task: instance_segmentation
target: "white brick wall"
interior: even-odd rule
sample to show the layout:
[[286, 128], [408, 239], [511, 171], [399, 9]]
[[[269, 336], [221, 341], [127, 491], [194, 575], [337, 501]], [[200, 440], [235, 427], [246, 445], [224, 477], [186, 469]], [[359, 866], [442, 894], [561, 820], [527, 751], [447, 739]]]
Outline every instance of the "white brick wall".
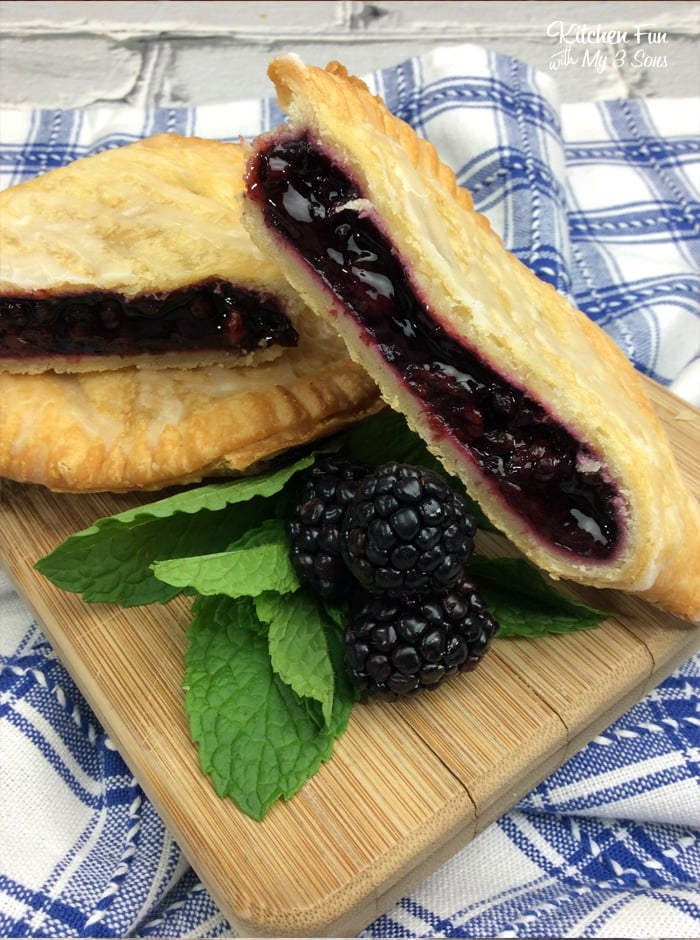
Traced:
[[[700, 5], [695, 2], [472, 2], [322, 2], [32, 2], [0, 2], [0, 106], [84, 107], [120, 101], [140, 105], [202, 104], [256, 97], [272, 93], [265, 72], [268, 59], [278, 51], [295, 51], [308, 61], [323, 65], [335, 57], [360, 74], [441, 45], [471, 42], [517, 56], [556, 77], [563, 101], [625, 96], [691, 96], [700, 94]], [[579, 30], [585, 25], [590, 31], [584, 39]], [[562, 29], [570, 42], [562, 41]]]

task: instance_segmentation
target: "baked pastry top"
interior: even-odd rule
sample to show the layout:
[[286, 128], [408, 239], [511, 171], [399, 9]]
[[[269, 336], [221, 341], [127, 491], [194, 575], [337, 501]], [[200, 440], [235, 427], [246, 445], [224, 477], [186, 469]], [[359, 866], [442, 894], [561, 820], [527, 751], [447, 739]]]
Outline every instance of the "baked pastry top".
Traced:
[[376, 412], [382, 405], [375, 385], [365, 371], [351, 360], [334, 330], [313, 316], [301, 323], [299, 344], [276, 359], [248, 369], [231, 365], [154, 369], [136, 367], [72, 374], [49, 371], [31, 376], [0, 372], [0, 476], [24, 483], [38, 483], [56, 491], [79, 492], [153, 490], [171, 485], [196, 482], [209, 477], [249, 473], [288, 449], [321, 438]]
[[246, 173], [245, 223], [261, 250], [276, 258], [291, 283], [309, 305], [336, 325], [352, 355], [374, 377], [386, 402], [403, 413], [449, 470], [461, 477], [492, 521], [534, 562], [555, 577], [638, 593], [686, 619], [700, 619], [700, 511], [678, 470], [668, 440], [635, 370], [609, 336], [508, 252], [428, 141], [421, 139], [337, 62], [323, 69], [306, 66], [296, 55], [283, 55], [272, 61], [269, 72], [289, 121], [254, 142]]
[[18, 372], [79, 371], [126, 366], [190, 366], [229, 359], [255, 363], [297, 343], [295, 324], [302, 308], [276, 266], [255, 247], [240, 223], [244, 155], [241, 145], [163, 134], [76, 161], [0, 192], [0, 370]]

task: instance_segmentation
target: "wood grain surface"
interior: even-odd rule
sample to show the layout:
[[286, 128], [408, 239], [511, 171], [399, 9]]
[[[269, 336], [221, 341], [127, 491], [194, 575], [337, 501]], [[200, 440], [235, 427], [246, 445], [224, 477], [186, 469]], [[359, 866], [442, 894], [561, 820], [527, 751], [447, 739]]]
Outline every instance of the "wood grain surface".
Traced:
[[[216, 795], [209, 779], [200, 772], [183, 707], [183, 661], [189, 601], [179, 597], [168, 605], [126, 609], [104, 604], [85, 605], [77, 596], [58, 590], [33, 569], [34, 562], [70, 534], [91, 525], [96, 519], [151, 500], [156, 496], [65, 495], [3, 481], [0, 491], [0, 559], [97, 715], [235, 931], [245, 936], [347, 936], [356, 934], [654, 686], [700, 646], [700, 632], [628, 595], [571, 588], [571, 592], [614, 614], [597, 630], [543, 639], [499, 640], [476, 672], [459, 677], [427, 696], [389, 705], [357, 706], [331, 760], [289, 802], [276, 804], [262, 823], [255, 822]], [[699, 494], [700, 413], [650, 382], [649, 391], [670, 435], [681, 469]], [[482, 537], [479, 548], [484, 554], [514, 554], [497, 536]]]

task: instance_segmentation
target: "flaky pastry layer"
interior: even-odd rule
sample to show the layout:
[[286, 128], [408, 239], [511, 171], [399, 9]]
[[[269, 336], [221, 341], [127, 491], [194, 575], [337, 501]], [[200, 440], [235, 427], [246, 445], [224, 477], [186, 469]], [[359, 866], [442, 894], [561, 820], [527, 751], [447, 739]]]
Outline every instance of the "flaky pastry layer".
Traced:
[[259, 204], [247, 197], [243, 220], [259, 246], [278, 260], [290, 282], [314, 311], [334, 322], [353, 356], [376, 381], [385, 400], [406, 417], [450, 471], [460, 476], [491, 519], [531, 560], [554, 576], [598, 587], [632, 591], [686, 619], [700, 620], [700, 511], [677, 468], [666, 433], [653, 410], [637, 373], [614, 342], [584, 315], [507, 251], [433, 147], [387, 110], [382, 101], [335, 62], [325, 70], [306, 66], [295, 54], [275, 58], [268, 69], [289, 122], [254, 142], [249, 175], [256, 156], [275, 142], [307, 136], [357, 183], [362, 195], [357, 209], [389, 237], [418, 291], [441, 323], [516, 386], [523, 388], [577, 438], [602, 457], [621, 502], [619, 547], [611, 559], [589, 559], [553, 546], [513, 510], [450, 434], [436, 434], [425, 407], [390, 368], [333, 292], [309, 267], [292, 244], [267, 224]]
[[[275, 296], [293, 324], [306, 313], [275, 264], [253, 244], [240, 222], [244, 154], [241, 145], [170, 134], [163, 134], [81, 159], [0, 192], [0, 297], [38, 297], [101, 293], [123, 296], [126, 300], [154, 293], [161, 296], [218, 278], [252, 292], [265, 292]], [[121, 368], [126, 365], [191, 367], [240, 356], [236, 349], [207, 350], [115, 355], [35, 355], [26, 358], [0, 357], [0, 370], [17, 372], [74, 371]], [[240, 361], [251, 365], [278, 355], [280, 349], [272, 346], [246, 353]]]
[[0, 374], [0, 477], [43, 485], [55, 491], [79, 492], [153, 490], [176, 484], [196, 482], [207, 477], [247, 473], [290, 448], [319, 439], [376, 412], [382, 405], [374, 384], [365, 371], [350, 359], [334, 331], [314, 319], [303, 333], [299, 346], [273, 361], [251, 369], [220, 365], [190, 369], [138, 369], [131, 367], [120, 370], [74, 374], [48, 372], [38, 375]]

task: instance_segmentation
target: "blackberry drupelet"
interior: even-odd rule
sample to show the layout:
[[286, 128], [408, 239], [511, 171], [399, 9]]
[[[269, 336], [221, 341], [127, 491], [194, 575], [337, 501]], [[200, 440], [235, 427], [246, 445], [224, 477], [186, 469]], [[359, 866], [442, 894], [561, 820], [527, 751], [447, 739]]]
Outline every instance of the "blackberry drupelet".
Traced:
[[364, 463], [339, 456], [320, 456], [312, 466], [300, 474], [294, 502], [286, 523], [292, 563], [298, 574], [318, 596], [326, 600], [339, 599], [346, 590], [351, 578], [340, 556], [339, 541], [339, 528], [346, 508], [355, 494], [358, 483], [371, 469]]
[[475, 669], [491, 645], [491, 639], [500, 627], [485, 607], [474, 582], [463, 575], [451, 588], [414, 597], [393, 598], [365, 593], [359, 598], [345, 631], [344, 638], [347, 659], [352, 680], [369, 697], [389, 701], [439, 687], [452, 674]]
[[473, 550], [476, 525], [463, 498], [439, 475], [425, 468], [391, 462], [377, 468], [363, 478], [343, 520], [340, 543], [342, 558], [360, 585], [369, 592], [394, 596], [408, 595], [451, 586], [461, 576]]

